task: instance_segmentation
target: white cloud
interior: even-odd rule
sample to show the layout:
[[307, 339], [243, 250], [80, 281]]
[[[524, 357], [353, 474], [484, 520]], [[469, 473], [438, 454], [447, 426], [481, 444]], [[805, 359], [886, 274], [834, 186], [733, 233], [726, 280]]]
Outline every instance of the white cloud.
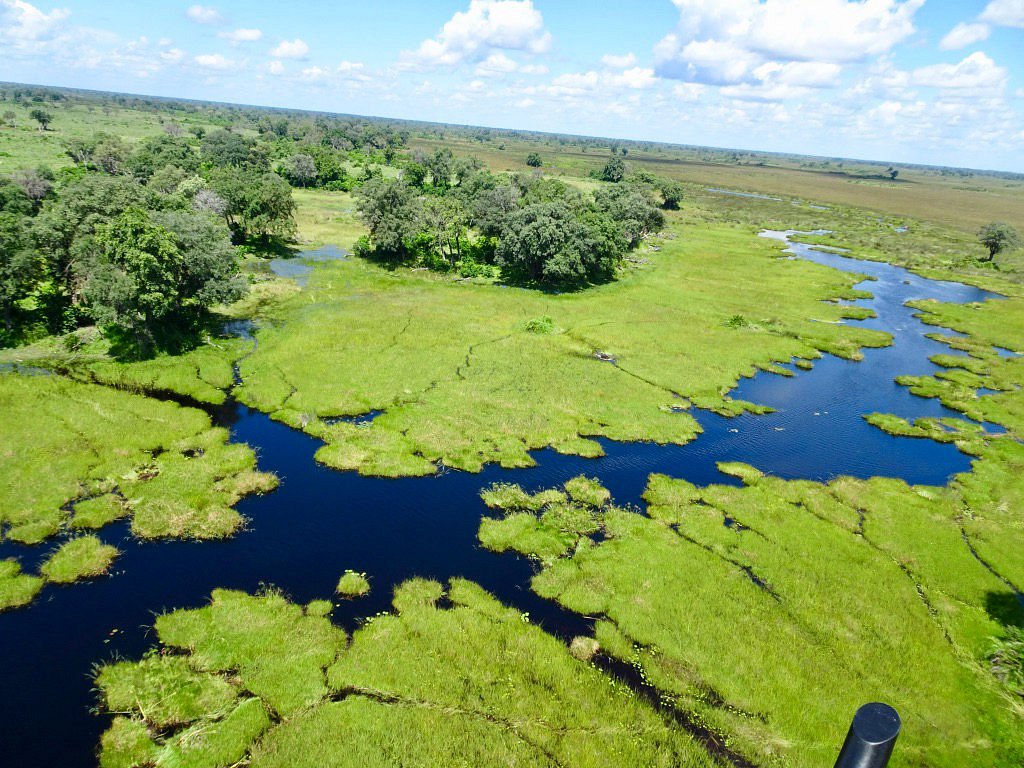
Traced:
[[279, 58], [295, 58], [297, 59], [305, 57], [309, 52], [309, 47], [302, 39], [297, 39], [290, 41], [283, 41], [270, 51], [270, 55]]
[[603, 56], [601, 60], [602, 64], [613, 69], [624, 69], [635, 65], [637, 60], [633, 53], [628, 53], [624, 55], [618, 55], [608, 54]]
[[261, 30], [252, 28], [240, 28], [235, 30], [218, 33], [218, 37], [228, 40], [232, 44], [236, 45], [243, 42], [252, 42], [260, 40], [263, 35]]
[[532, 0], [471, 0], [468, 10], [458, 12], [446, 23], [436, 37], [423, 41], [415, 51], [405, 51], [399, 61], [404, 68], [427, 68], [441, 66], [456, 66], [465, 62], [480, 62], [497, 50], [521, 51], [536, 54], [547, 52], [550, 46], [551, 36], [545, 29], [542, 15], [533, 5]]
[[979, 20], [1001, 26], [1024, 28], [1024, 0], [991, 0], [979, 16]]
[[521, 64], [510, 57], [501, 52], [495, 52], [478, 64], [474, 71], [475, 75], [479, 77], [488, 77], [495, 78], [514, 73], [533, 75], [540, 75], [547, 74], [549, 70], [546, 66], [539, 64]]
[[753, 101], [774, 102], [792, 99], [804, 98], [813, 92], [810, 88], [782, 83], [776, 82], [772, 83], [755, 84], [743, 83], [737, 85], [725, 86], [720, 89], [720, 93], [727, 97], [747, 101]]
[[219, 22], [221, 18], [219, 11], [214, 7], [195, 4], [190, 6], [186, 11], [186, 16], [191, 20], [197, 23], [204, 24], [211, 24]]
[[514, 106], [519, 109], [528, 109], [536, 104], [535, 100], [529, 98], [525, 98], [515, 102]]
[[235, 66], [235, 62], [227, 58], [221, 54], [202, 54], [195, 56], [194, 61], [201, 67], [208, 69], [223, 71], [231, 69]]
[[165, 62], [171, 64], [179, 63], [184, 57], [184, 52], [177, 48], [170, 48], [160, 52], [159, 57]]
[[284, 70], [284, 64], [280, 61], [271, 61], [268, 67], [268, 71], [273, 75], [279, 75], [283, 74]]
[[706, 92], [707, 87], [701, 84], [695, 83], [678, 83], [673, 86], [672, 91], [675, 97], [679, 100], [686, 102], [694, 102], [699, 100], [702, 95]]
[[320, 80], [325, 78], [330, 74], [329, 70], [316, 66], [311, 66], [302, 70], [302, 78], [309, 80]]
[[515, 61], [503, 53], [497, 52], [489, 56], [477, 66], [475, 73], [479, 76], [492, 77], [510, 73], [517, 71], [519, 66]]
[[620, 86], [632, 89], [645, 89], [654, 85], [656, 81], [654, 70], [649, 68], [634, 67], [614, 76], [611, 81], [613, 85]]
[[753, 69], [765, 61], [762, 57], [730, 41], [720, 41], [714, 40], [698, 41], [694, 40], [686, 44], [679, 52], [669, 67], [665, 61], [659, 69], [659, 74], [667, 77], [712, 84], [733, 84], [751, 80]]
[[941, 40], [940, 45], [941, 50], [957, 50], [977, 42], [987, 39], [990, 33], [989, 25], [977, 23], [959, 23]]
[[365, 69], [365, 65], [361, 62], [343, 61], [337, 65], [336, 69], [339, 73], [346, 74], [355, 74], [360, 72]]
[[983, 52], [975, 52], [956, 64], [936, 64], [915, 69], [911, 76], [912, 83], [916, 85], [946, 89], [971, 91], [974, 96], [986, 93], [1003, 93], [1008, 77], [1007, 70], [999, 66]]
[[57, 8], [46, 14], [36, 7], [22, 0], [0, 0], [0, 41], [25, 42], [41, 41], [51, 37], [63, 21], [71, 15], [71, 10]]
[[677, 28], [655, 46], [658, 75], [677, 79], [726, 85], [746, 84], [757, 85], [762, 82], [755, 73], [766, 62], [815, 62], [835, 65], [859, 61], [883, 54], [914, 33], [913, 17], [925, 0], [865, 0], [858, 2], [843, 0], [735, 0], [672, 0], [681, 13]]
[[1015, 93], [1015, 96], [1020, 99], [1024, 99], [1024, 88], [1018, 88]]

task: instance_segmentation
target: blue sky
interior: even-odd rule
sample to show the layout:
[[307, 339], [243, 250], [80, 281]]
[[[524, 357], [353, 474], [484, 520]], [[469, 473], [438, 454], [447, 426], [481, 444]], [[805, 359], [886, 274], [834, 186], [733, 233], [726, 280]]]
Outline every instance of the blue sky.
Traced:
[[484, 125], [822, 155], [1024, 171], [1024, 0], [632, 0], [418, 0], [306, 2], [221, 1], [208, 3], [104, 0], [0, 0], [0, 80]]

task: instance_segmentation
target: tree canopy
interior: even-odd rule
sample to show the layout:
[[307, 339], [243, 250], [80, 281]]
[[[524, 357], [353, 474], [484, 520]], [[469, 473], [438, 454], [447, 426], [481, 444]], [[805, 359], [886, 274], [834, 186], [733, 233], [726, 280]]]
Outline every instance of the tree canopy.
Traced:
[[978, 234], [978, 240], [989, 250], [988, 261], [992, 260], [1000, 253], [1020, 247], [1022, 243], [1019, 233], [1011, 226], [1003, 222], [993, 222], [982, 227]]

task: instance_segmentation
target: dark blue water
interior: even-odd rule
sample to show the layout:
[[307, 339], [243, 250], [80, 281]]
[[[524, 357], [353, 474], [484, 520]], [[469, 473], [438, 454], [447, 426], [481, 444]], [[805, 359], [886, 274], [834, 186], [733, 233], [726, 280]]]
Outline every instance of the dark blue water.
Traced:
[[[149, 631], [154, 615], [165, 609], [202, 605], [217, 586], [253, 591], [266, 584], [276, 585], [299, 602], [330, 596], [345, 568], [369, 573], [373, 590], [367, 598], [339, 604], [333, 619], [352, 630], [360, 617], [388, 609], [393, 585], [412, 576], [471, 578], [560, 637], [587, 631], [588, 622], [534, 596], [528, 587], [533, 568], [524, 558], [490, 554], [477, 546], [476, 532], [485, 508], [478, 496], [480, 488], [500, 479], [518, 482], [533, 490], [551, 486], [582, 472], [600, 477], [619, 502], [638, 504], [649, 473], [662, 472], [700, 484], [737, 482], [717, 472], [716, 462], [739, 460], [781, 477], [824, 480], [840, 474], [896, 476], [915, 483], [944, 484], [951, 474], [969, 469], [969, 460], [949, 445], [887, 436], [864, 422], [861, 415], [875, 410], [907, 416], [955, 416], [936, 401], [917, 398], [891, 381], [898, 374], [930, 374], [937, 369], [926, 357], [950, 349], [923, 337], [928, 329], [902, 303], [915, 297], [961, 302], [984, 300], [992, 295], [966, 286], [925, 280], [899, 269], [795, 246], [798, 256], [878, 278], [864, 285], [876, 298], [860, 302], [879, 313], [863, 325], [893, 333], [893, 347], [867, 351], [859, 364], [827, 356], [792, 379], [763, 373], [742, 383], [732, 396], [777, 407], [777, 414], [726, 419], [703, 411], [695, 414], [706, 432], [687, 447], [601, 442], [608, 454], [597, 461], [563, 456], [547, 449], [534, 454], [538, 467], [522, 470], [487, 469], [478, 476], [452, 471], [428, 479], [382, 480], [328, 470], [312, 461], [319, 442], [236, 403], [216, 411], [216, 420], [230, 428], [234, 439], [256, 447], [261, 468], [279, 474], [282, 487], [268, 496], [245, 499], [238, 508], [250, 521], [247, 531], [224, 543], [139, 543], [130, 538], [126, 523], [105, 528], [101, 537], [124, 550], [113, 576], [89, 584], [47, 588], [30, 608], [0, 615], [0, 766], [83, 768], [95, 765], [94, 750], [107, 719], [89, 714], [95, 702], [89, 675], [92, 664], [118, 656], [138, 657], [155, 642]], [[0, 543], [0, 557], [18, 556], [31, 571], [47, 550]]]

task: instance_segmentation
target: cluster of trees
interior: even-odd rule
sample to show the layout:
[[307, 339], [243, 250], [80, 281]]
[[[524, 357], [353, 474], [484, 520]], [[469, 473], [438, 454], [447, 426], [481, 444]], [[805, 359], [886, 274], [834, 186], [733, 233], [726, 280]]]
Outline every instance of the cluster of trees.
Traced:
[[558, 180], [529, 175], [498, 176], [485, 171], [475, 159], [456, 159], [444, 148], [432, 156], [409, 158], [399, 179], [373, 178], [357, 191], [357, 208], [370, 233], [358, 246], [363, 256], [473, 275], [499, 267], [506, 278], [532, 284], [577, 284], [607, 279], [628, 250], [637, 246], [646, 236], [662, 228], [664, 221], [655, 185], [641, 180], [620, 181], [587, 195]]
[[159, 348], [179, 348], [193, 341], [202, 328], [212, 306], [240, 298], [247, 284], [239, 274], [237, 243], [260, 244], [295, 234], [294, 204], [289, 183], [271, 170], [270, 152], [253, 139], [225, 129], [205, 133], [202, 141], [171, 134], [153, 137], [132, 148], [116, 136], [102, 135], [67, 142], [67, 152], [75, 164], [54, 174], [45, 169], [17, 173], [0, 183], [0, 308], [3, 314], [3, 341], [10, 344], [41, 328], [51, 333], [66, 332], [88, 322], [102, 325], [123, 350], [146, 356]]

